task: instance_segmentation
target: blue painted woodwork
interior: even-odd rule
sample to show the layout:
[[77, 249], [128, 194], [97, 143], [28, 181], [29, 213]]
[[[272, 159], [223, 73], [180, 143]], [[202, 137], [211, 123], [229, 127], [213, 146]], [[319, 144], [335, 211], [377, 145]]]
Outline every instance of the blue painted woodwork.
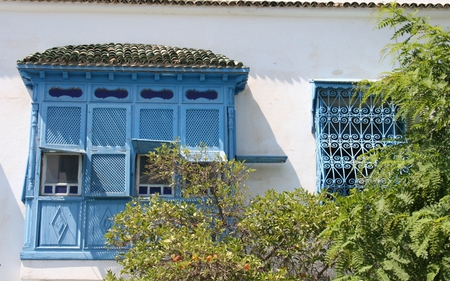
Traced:
[[267, 164], [280, 163], [284, 163], [286, 162], [288, 157], [286, 156], [272, 156], [268, 155], [262, 156], [253, 156], [237, 155], [235, 159], [239, 161], [245, 161], [245, 163], [254, 164]]
[[75, 102], [84, 101], [87, 99], [86, 94], [86, 84], [82, 83], [73, 83], [66, 85], [62, 85], [58, 83], [53, 83], [50, 82], [43, 84], [44, 90], [44, 100], [53, 101], [51, 100], [66, 101]]
[[91, 101], [106, 102], [117, 102], [121, 103], [132, 100], [131, 99], [132, 86], [128, 84], [117, 84], [111, 81], [107, 84], [103, 83], [97, 84], [99, 83], [94, 83], [90, 84], [90, 93], [89, 97]]
[[139, 139], [160, 140], [172, 141], [180, 135], [178, 121], [178, 110], [179, 106], [175, 105], [147, 104], [139, 104], [135, 106], [135, 114], [137, 114], [138, 122], [135, 122], [135, 127], [134, 129]]
[[128, 97], [128, 91], [125, 89], [117, 88], [119, 89], [109, 90], [105, 88], [97, 88], [94, 93], [95, 98], [103, 99], [110, 98], [124, 99]]
[[145, 154], [151, 151], [153, 151], [164, 144], [169, 145], [174, 142], [170, 141], [166, 141], [162, 140], [163, 141], [144, 139], [134, 139], [133, 137], [132, 142], [133, 149], [136, 154]]
[[149, 88], [148, 89], [144, 89], [140, 92], [140, 96], [144, 99], [157, 99], [157, 98], [165, 100], [169, 100], [173, 98], [174, 96], [174, 92], [168, 89], [165, 89], [158, 91], [153, 90]]
[[39, 225], [39, 234], [38, 247], [40, 248], [60, 246], [80, 248], [79, 234], [81, 225], [80, 218], [81, 200], [77, 201], [64, 201], [60, 200], [48, 201], [39, 201], [40, 216]]
[[190, 100], [205, 99], [210, 100], [214, 100], [218, 99], [218, 92], [214, 90], [199, 91], [195, 90], [190, 90], [186, 91], [186, 98]]
[[126, 205], [127, 201], [119, 200], [98, 200], [94, 201], [90, 201], [86, 202], [86, 225], [85, 233], [84, 237], [86, 237], [84, 245], [86, 249], [104, 249], [104, 235], [108, 229], [112, 226], [112, 220], [113, 216], [119, 212], [124, 210]]
[[36, 164], [36, 154], [37, 149], [36, 144], [36, 139], [38, 134], [37, 129], [38, 120], [39, 104], [34, 102], [33, 101], [32, 105], [30, 133], [29, 150], [27, 166], [23, 189], [22, 194], [22, 200], [24, 203], [26, 198], [34, 198], [34, 192]]
[[79, 103], [66, 103], [62, 104], [53, 102], [43, 102], [41, 108], [42, 113], [40, 115], [40, 147], [50, 147], [62, 149], [84, 150], [85, 146], [86, 132], [84, 126], [86, 118], [86, 108], [85, 104]]
[[396, 106], [390, 103], [381, 104], [370, 98], [363, 104], [361, 92], [355, 92], [354, 87], [349, 83], [315, 83], [314, 114], [314, 128], [317, 146], [317, 182], [318, 190], [326, 189], [332, 192], [337, 192], [344, 195], [348, 194], [350, 188], [363, 186], [365, 177], [370, 173], [371, 167], [362, 168], [357, 165], [357, 157], [373, 148], [393, 144], [401, 138], [404, 131], [404, 123], [395, 120]]
[[[110, 218], [123, 209], [127, 201], [139, 191], [135, 187], [136, 155], [145, 153], [164, 142], [178, 140], [195, 154], [201, 142], [209, 146], [212, 154], [229, 155], [234, 158], [236, 150], [234, 96], [245, 87], [249, 69], [210, 68], [206, 69], [182, 68], [137, 68], [58, 66], [25, 64], [18, 67], [26, 87], [32, 90], [32, 108], [30, 134], [30, 148], [22, 198], [26, 206], [26, 223], [22, 259], [114, 259], [115, 251], [106, 250], [103, 237], [111, 222]], [[59, 153], [82, 154], [82, 169], [80, 195], [63, 196], [59, 194], [45, 195], [41, 192], [42, 162], [44, 153]], [[168, 200], [179, 200], [180, 191], [176, 188]]]
[[146, 84], [137, 84], [136, 88], [137, 94], [135, 98], [136, 102], [142, 102], [146, 104], [159, 104], [157, 103], [169, 104], [178, 103], [179, 99], [179, 87], [175, 84], [163, 84], [159, 83], [155, 85], [155, 84], [150, 85]]
[[59, 87], [52, 87], [49, 91], [49, 95], [52, 97], [56, 97], [58, 98], [64, 96], [70, 97], [73, 98], [78, 98], [82, 96], [83, 92], [80, 88], [72, 87], [67, 89], [63, 89]]

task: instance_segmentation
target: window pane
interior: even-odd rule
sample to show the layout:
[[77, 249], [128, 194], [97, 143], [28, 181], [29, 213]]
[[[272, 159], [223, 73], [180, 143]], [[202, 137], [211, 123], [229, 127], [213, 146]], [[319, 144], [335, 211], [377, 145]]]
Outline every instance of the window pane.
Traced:
[[53, 186], [45, 186], [44, 189], [44, 193], [53, 193]]
[[79, 156], [75, 155], [56, 155], [46, 154], [47, 161], [46, 178], [46, 183], [52, 184], [61, 183], [78, 183], [78, 174]]
[[148, 184], [149, 182], [149, 177], [151, 177], [147, 174], [147, 170], [146, 168], [148, 157], [144, 156], [140, 156], [139, 159], [139, 183], [142, 184]]
[[78, 194], [78, 186], [70, 186], [69, 193], [72, 194]]
[[139, 164], [139, 184], [169, 184], [169, 182], [170, 181], [159, 178], [153, 178], [157, 175], [154, 170], [153, 172], [149, 171], [148, 167], [146, 167], [148, 164], [148, 157], [146, 156], [140, 156], [139, 159], [140, 159]]
[[163, 195], [172, 195], [172, 188], [170, 187], [163, 187]]
[[161, 192], [161, 188], [159, 187], [150, 187], [150, 194], [158, 194], [156, 193], [160, 194]]
[[139, 186], [139, 192], [138, 190], [139, 195], [146, 195], [148, 193], [147, 188], [146, 186]]
[[56, 186], [56, 188], [55, 193], [59, 193], [66, 194], [67, 192], [67, 186]]

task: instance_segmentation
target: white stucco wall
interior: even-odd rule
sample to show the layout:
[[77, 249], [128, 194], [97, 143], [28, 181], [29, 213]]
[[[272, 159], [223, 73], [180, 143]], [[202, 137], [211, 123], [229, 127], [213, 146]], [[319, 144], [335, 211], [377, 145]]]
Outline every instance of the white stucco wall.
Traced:
[[[19, 256], [22, 244], [24, 216], [24, 207], [20, 199], [27, 157], [30, 111], [30, 99], [16, 69], [16, 60], [32, 53], [56, 46], [75, 44], [119, 42], [145, 43], [209, 49], [240, 61], [251, 68], [247, 89], [237, 96], [237, 142], [239, 155], [288, 155], [288, 162], [284, 164], [269, 164], [253, 165], [257, 170], [251, 177], [248, 183], [253, 194], [262, 193], [267, 189], [290, 190], [301, 186], [315, 192], [315, 141], [311, 131], [311, 91], [309, 83], [310, 79], [375, 79], [381, 71], [389, 69], [389, 64], [379, 62], [379, 51], [390, 38], [389, 30], [375, 31], [373, 22], [368, 21], [373, 10], [367, 9], [343, 8], [334, 9], [302, 8], [238, 8], [141, 6], [93, 4], [0, 2], [0, 148], [0, 280], [7, 281], [30, 280], [99, 280], [104, 276], [107, 267], [117, 269], [113, 261], [94, 262], [90, 261], [20, 261]], [[438, 23], [450, 25], [450, 10], [430, 10], [425, 11]]]

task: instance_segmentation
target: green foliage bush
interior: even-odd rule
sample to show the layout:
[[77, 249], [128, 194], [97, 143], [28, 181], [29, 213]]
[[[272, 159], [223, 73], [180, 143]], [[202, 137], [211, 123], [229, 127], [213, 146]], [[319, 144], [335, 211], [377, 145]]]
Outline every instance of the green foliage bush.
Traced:
[[[293, 192], [276, 193], [273, 189], [265, 195], [254, 198], [249, 202], [246, 196], [246, 188], [243, 182], [251, 171], [242, 162], [217, 160], [207, 163], [192, 160], [193, 155], [180, 154], [178, 147], [163, 146], [155, 152], [149, 153], [149, 163], [146, 167], [151, 171], [158, 171], [155, 177], [171, 179], [172, 184], [182, 186], [182, 200], [164, 199], [156, 196], [146, 200], [135, 200], [129, 203], [124, 211], [115, 216], [113, 225], [106, 236], [107, 243], [121, 252], [117, 261], [124, 267], [119, 277], [109, 272], [106, 280], [164, 280], [328, 280], [329, 267], [325, 262], [325, 253], [330, 241], [320, 239], [318, 235], [337, 212], [333, 204], [324, 204], [322, 196], [312, 195], [300, 189]], [[204, 160], [206, 152], [196, 160]]]
[[329, 280], [332, 270], [333, 262], [329, 263], [325, 260], [327, 250], [331, 243], [331, 239], [325, 239], [319, 236], [331, 221], [337, 217], [338, 211], [334, 203], [329, 200], [325, 194], [312, 194], [302, 189], [297, 189], [291, 192], [283, 192], [279, 193], [270, 189], [265, 195], [254, 198], [246, 210], [245, 216], [240, 225], [243, 243], [249, 248], [249, 252], [260, 260], [262, 268], [267, 271], [281, 268], [285, 270], [284, 277], [291, 280]]

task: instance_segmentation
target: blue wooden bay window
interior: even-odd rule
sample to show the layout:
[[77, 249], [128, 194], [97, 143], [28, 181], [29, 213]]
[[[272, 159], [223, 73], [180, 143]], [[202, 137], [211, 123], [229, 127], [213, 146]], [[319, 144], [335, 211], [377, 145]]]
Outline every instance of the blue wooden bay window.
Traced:
[[381, 104], [370, 98], [363, 104], [361, 92], [355, 92], [355, 85], [348, 82], [326, 82], [314, 81], [314, 105], [313, 109], [314, 121], [313, 129], [316, 138], [317, 172], [317, 184], [318, 190], [327, 190], [331, 192], [337, 192], [344, 195], [348, 194], [350, 188], [363, 186], [365, 177], [370, 173], [372, 167], [365, 167], [361, 169], [358, 165], [357, 157], [374, 148], [391, 144], [400, 139], [405, 129], [403, 122], [396, 121], [395, 116], [397, 107], [392, 103]]
[[[236, 149], [235, 138], [234, 96], [244, 89], [249, 70], [240, 63], [204, 50], [184, 49], [155, 45], [119, 44], [105, 44], [58, 47], [32, 55], [18, 62], [18, 68], [32, 99], [32, 112], [29, 157], [23, 195], [26, 206], [26, 225], [22, 259], [114, 259], [115, 252], [106, 250], [103, 236], [111, 224], [111, 219], [134, 196], [150, 196], [156, 193], [176, 199], [181, 193], [164, 182], [149, 182], [144, 173], [147, 152], [164, 143], [177, 139], [195, 155], [199, 145], [205, 144], [212, 152], [234, 158]], [[201, 56], [203, 60], [195, 60], [189, 64], [179, 65], [171, 56], [160, 58], [157, 65], [152, 63], [155, 53], [174, 52], [179, 55]], [[119, 64], [81, 59], [81, 55], [96, 51], [105, 56], [129, 56]], [[136, 49], [146, 49], [147, 60], [131, 56]], [[77, 61], [65, 61], [69, 57]]]

